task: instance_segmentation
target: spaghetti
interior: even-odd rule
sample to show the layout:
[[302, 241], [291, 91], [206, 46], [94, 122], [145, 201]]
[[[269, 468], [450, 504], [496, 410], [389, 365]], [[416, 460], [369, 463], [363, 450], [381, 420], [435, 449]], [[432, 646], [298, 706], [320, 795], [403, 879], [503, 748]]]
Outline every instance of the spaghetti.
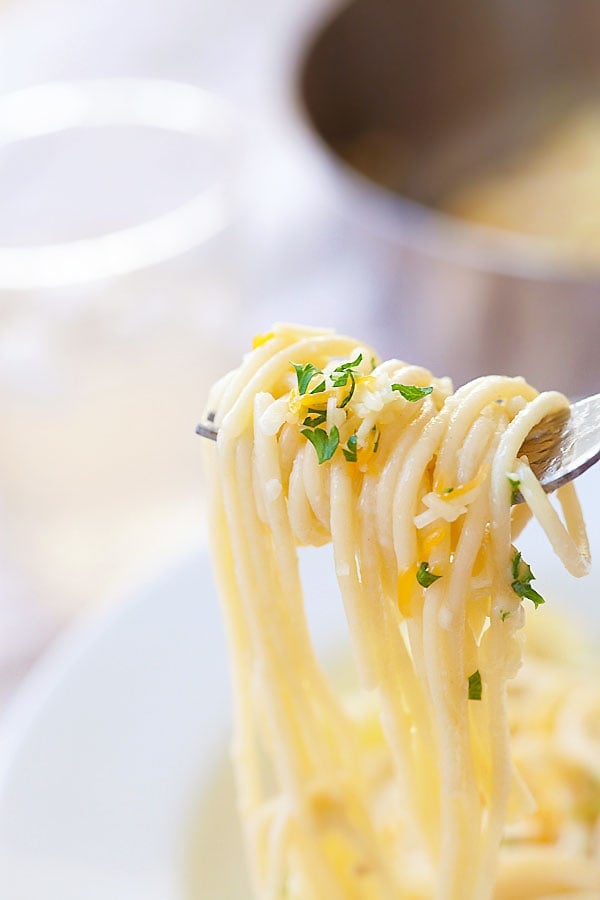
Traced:
[[[598, 690], [581, 695], [579, 711], [549, 700], [544, 733], [564, 785], [574, 778], [591, 805], [579, 845], [560, 844], [570, 812], [553, 810], [553, 829], [538, 822], [526, 780], [534, 772], [526, 739], [527, 700], [534, 688], [520, 687], [516, 715], [506, 705], [507, 684], [519, 672], [525, 607], [543, 604], [531, 570], [511, 542], [533, 514], [567, 569], [578, 577], [588, 571], [589, 553], [577, 498], [571, 484], [558, 492], [561, 519], [518, 450], [535, 424], [568, 403], [560, 393], [539, 394], [520, 378], [482, 377], [453, 392], [449, 381], [397, 360], [380, 362], [374, 351], [334, 332], [281, 324], [259, 339], [240, 367], [215, 385], [209, 403], [219, 430], [217, 444], [207, 450], [213, 490], [213, 553], [230, 645], [234, 690], [234, 766], [254, 892], [262, 900], [475, 900], [521, 898], [600, 896], [600, 837], [593, 813], [600, 735], [590, 723], [600, 708]], [[330, 543], [362, 689], [351, 697], [340, 696], [318, 663], [305, 616], [297, 547]], [[549, 736], [561, 717], [573, 717], [571, 749]], [[522, 777], [510, 752], [518, 746]], [[517, 490], [526, 502], [511, 506]]]

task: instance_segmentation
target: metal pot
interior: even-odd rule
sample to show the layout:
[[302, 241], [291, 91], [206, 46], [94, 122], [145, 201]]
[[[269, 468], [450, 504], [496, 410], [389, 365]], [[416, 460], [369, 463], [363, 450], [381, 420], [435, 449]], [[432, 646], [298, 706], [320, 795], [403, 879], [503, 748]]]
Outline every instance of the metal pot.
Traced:
[[[574, 397], [600, 389], [600, 268], [581, 267], [549, 244], [519, 235], [473, 226], [442, 213], [435, 204], [445, 188], [485, 160], [531, 137], [547, 120], [581, 97], [600, 96], [600, 6], [596, 0], [484, 0], [357, 0], [343, 7], [315, 30], [305, 46], [297, 71], [298, 93], [304, 120], [316, 140], [348, 232], [345, 239], [361, 255], [372, 274], [372, 316], [379, 324], [377, 339], [383, 352], [426, 364], [436, 372], [450, 374], [457, 383], [488, 373], [522, 374], [540, 389], [557, 388]], [[396, 142], [398, 166], [393, 153], [361, 152], [381, 135]]]

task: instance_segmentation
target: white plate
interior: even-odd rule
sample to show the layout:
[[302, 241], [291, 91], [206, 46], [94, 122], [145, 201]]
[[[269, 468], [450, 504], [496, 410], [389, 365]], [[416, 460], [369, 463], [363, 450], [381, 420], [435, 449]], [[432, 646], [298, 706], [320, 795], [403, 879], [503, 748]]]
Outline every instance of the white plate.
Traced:
[[[39, 666], [9, 714], [0, 743], [0, 881], [11, 900], [168, 900], [182, 897], [181, 883], [184, 823], [193, 817], [200, 764], [213, 753], [228, 702], [227, 666], [215, 603], [202, 601], [213, 594], [212, 581], [203, 593], [201, 586], [209, 576], [206, 558], [182, 565], [102, 619], [72, 633]], [[208, 675], [213, 690], [205, 689]]]
[[[95, 622], [76, 629], [38, 665], [6, 718], [0, 736], [0, 895], [7, 900], [233, 900], [246, 897], [230, 779], [224, 761], [230, 702], [225, 645], [207, 555], [200, 552], [196, 560], [187, 560]], [[600, 609], [592, 583], [578, 582], [563, 573], [536, 527], [519, 542], [538, 577], [539, 590], [552, 602], [557, 597], [598, 629]], [[309, 616], [320, 654], [327, 654], [344, 627], [327, 550], [305, 552], [302, 566], [309, 599]], [[581, 494], [592, 543], [600, 558], [600, 471], [581, 478]]]
[[[244, 883], [226, 750], [230, 703], [226, 648], [207, 553], [200, 551], [197, 558], [186, 560], [106, 614], [76, 628], [40, 662], [3, 721], [0, 737], [0, 896], [5, 900], [234, 900], [248, 895]], [[322, 551], [310, 551], [304, 561], [304, 573], [312, 587], [311, 618], [317, 629], [319, 647], [326, 648], [341, 628], [340, 606], [323, 600], [336, 591], [331, 574], [323, 576]], [[196, 890], [190, 886], [190, 869], [195, 875]]]

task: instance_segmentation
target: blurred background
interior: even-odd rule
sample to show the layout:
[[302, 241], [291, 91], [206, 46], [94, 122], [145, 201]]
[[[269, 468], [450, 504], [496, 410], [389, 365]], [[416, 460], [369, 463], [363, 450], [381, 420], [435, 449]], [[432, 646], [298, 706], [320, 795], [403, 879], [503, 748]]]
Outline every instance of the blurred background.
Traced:
[[77, 616], [118, 598], [198, 547], [203, 538], [203, 488], [198, 439], [193, 436], [211, 381], [230, 368], [274, 319], [334, 327], [374, 343], [382, 354], [412, 359], [460, 382], [484, 373], [523, 374], [539, 388], [557, 387], [572, 397], [598, 391], [600, 378], [600, 9], [596, 1], [481, 0], [363, 0], [342, 4], [324, 0], [168, 0], [0, 0], [0, 526], [0, 701], [5, 700], [49, 641]]

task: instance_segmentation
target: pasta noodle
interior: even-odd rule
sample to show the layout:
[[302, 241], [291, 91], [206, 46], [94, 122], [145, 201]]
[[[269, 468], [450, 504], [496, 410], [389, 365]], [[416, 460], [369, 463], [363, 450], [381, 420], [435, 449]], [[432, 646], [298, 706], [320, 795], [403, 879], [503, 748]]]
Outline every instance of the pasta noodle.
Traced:
[[[215, 385], [208, 403], [218, 429], [218, 443], [206, 449], [213, 495], [211, 531], [216, 572], [228, 631], [234, 687], [234, 768], [254, 893], [260, 900], [488, 900], [600, 897], [600, 694], [597, 683], [549, 657], [550, 639], [513, 682], [514, 703], [507, 704], [507, 686], [520, 670], [525, 609], [545, 602], [532, 585], [533, 574], [511, 542], [532, 514], [566, 567], [576, 577], [588, 571], [589, 552], [575, 491], [571, 485], [560, 489], [561, 518], [518, 451], [533, 425], [568, 402], [558, 393], [539, 394], [521, 378], [482, 377], [453, 392], [449, 380], [434, 378], [427, 370], [395, 360], [380, 362], [373, 350], [335, 332], [281, 324], [258, 340], [239, 368]], [[298, 563], [298, 546], [331, 544], [361, 690], [347, 696], [337, 691], [317, 660], [306, 619]], [[544, 780], [563, 786], [559, 800]], [[510, 506], [517, 490], [526, 502]], [[585, 816], [576, 812], [578, 803], [588, 804]]]

